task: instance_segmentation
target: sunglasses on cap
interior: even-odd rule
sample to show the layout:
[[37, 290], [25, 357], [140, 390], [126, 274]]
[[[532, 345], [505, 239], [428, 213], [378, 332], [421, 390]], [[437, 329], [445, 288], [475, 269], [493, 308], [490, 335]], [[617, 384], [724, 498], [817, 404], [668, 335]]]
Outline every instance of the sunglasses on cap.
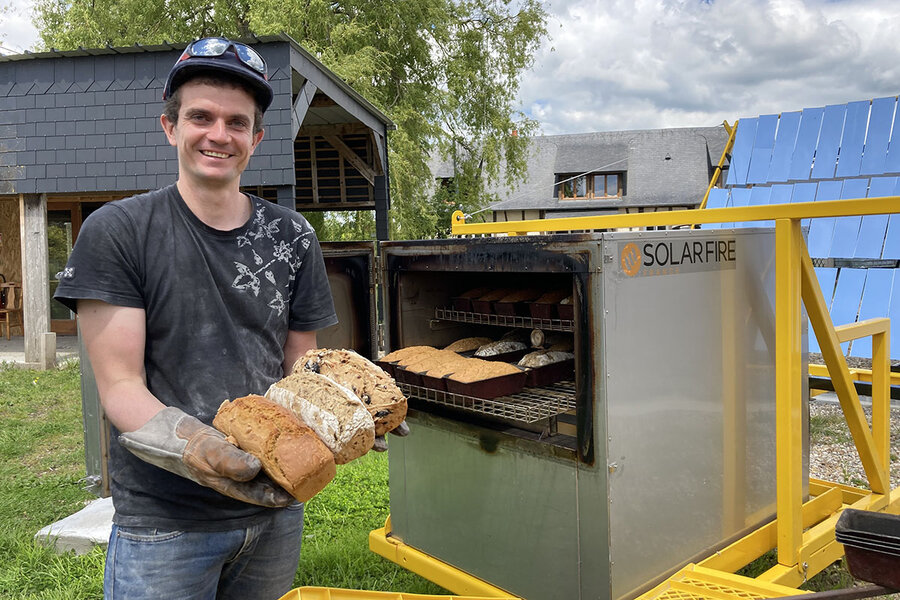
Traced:
[[259, 73], [267, 81], [267, 64], [261, 55], [252, 48], [244, 44], [219, 37], [210, 37], [201, 39], [191, 43], [184, 51], [178, 61], [179, 63], [192, 57], [218, 57], [224, 55], [229, 49], [233, 49], [236, 56], [243, 64]]

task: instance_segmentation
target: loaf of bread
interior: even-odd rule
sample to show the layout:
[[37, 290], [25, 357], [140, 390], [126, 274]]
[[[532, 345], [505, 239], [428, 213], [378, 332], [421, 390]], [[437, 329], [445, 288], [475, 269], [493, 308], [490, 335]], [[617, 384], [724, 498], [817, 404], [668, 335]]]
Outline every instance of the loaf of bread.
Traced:
[[309, 351], [294, 364], [293, 372], [306, 370], [318, 373], [351, 390], [359, 397], [373, 418], [375, 425], [375, 435], [380, 436], [397, 427], [406, 417], [407, 401], [391, 377], [375, 364], [351, 350], [314, 349]]
[[258, 458], [265, 473], [298, 500], [304, 502], [312, 498], [334, 478], [336, 471], [333, 455], [310, 428], [300, 422], [292, 412], [261, 396], [251, 395], [222, 403], [213, 421], [214, 427], [232, 439], [243, 450]]
[[501, 340], [481, 345], [475, 353], [475, 357], [485, 357], [496, 356], [524, 350], [528, 348], [527, 344], [523, 342], [515, 340]]
[[500, 299], [499, 302], [509, 303], [512, 302], [523, 302], [535, 300], [537, 298], [541, 295], [541, 291], [536, 289], [522, 289], [520, 290], [516, 290], [509, 293]]
[[335, 464], [345, 464], [365, 454], [374, 446], [375, 426], [373, 418], [360, 399], [350, 390], [317, 373], [301, 370], [271, 385], [266, 394], [267, 398], [288, 409], [315, 432], [318, 437], [333, 452]]
[[497, 361], [488, 361], [473, 358], [466, 359], [466, 363], [455, 370], [448, 378], [461, 383], [471, 383], [520, 372], [517, 367], [508, 363]]
[[475, 350], [485, 344], [490, 343], [493, 339], [486, 337], [468, 337], [457, 340], [444, 348], [446, 350], [459, 353]]
[[535, 368], [569, 360], [574, 358], [574, 354], [567, 352], [548, 350], [539, 350], [527, 354], [518, 362], [518, 366], [529, 368]]
[[561, 302], [565, 298], [570, 295], [570, 292], [566, 290], [555, 290], [546, 292], [536, 299], [535, 302], [540, 303], [546, 303], [553, 304]]
[[406, 359], [438, 350], [436, 348], [429, 346], [409, 346], [394, 351], [385, 355], [381, 360], [385, 362], [396, 363], [401, 364], [405, 358]]

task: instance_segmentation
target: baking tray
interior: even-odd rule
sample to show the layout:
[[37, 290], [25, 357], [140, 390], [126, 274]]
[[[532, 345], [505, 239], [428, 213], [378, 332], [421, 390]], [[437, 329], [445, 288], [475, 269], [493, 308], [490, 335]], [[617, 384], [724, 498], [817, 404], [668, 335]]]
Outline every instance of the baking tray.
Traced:
[[853, 509], [844, 509], [835, 527], [835, 539], [844, 546], [845, 554], [849, 571], [855, 578], [894, 589], [900, 589], [900, 516]]
[[446, 391], [453, 394], [485, 399], [491, 399], [520, 392], [525, 387], [526, 371], [520, 371], [471, 383], [462, 383], [449, 378], [446, 379]]
[[488, 301], [477, 299], [473, 299], [471, 302], [471, 311], [475, 313], [484, 314], [492, 314], [492, 308], [494, 303], [492, 301]]
[[539, 367], [531, 368], [526, 369], [526, 387], [541, 387], [561, 381], [574, 379], [574, 365], [575, 363], [574, 358]]
[[560, 320], [574, 320], [574, 304], [558, 304], [557, 309]]

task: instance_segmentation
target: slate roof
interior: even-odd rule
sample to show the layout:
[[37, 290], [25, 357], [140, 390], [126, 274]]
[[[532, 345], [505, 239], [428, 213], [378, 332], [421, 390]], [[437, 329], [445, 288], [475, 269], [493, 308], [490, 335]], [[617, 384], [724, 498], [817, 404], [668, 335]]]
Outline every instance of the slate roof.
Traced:
[[[492, 205], [490, 210], [542, 210], [559, 217], [560, 212], [579, 211], [595, 211], [614, 208], [658, 206], [686, 206], [699, 204], [708, 185], [713, 169], [718, 162], [728, 137], [723, 126], [621, 131], [545, 136], [531, 138], [527, 177], [514, 192], [502, 187], [493, 190], [502, 200]], [[619, 200], [559, 200], [554, 194], [555, 175], [559, 173], [579, 174], [592, 171], [625, 173], [625, 192]], [[452, 164], [443, 163], [436, 166], [434, 171], [437, 177], [452, 177]]]
[[[176, 150], [167, 144], [158, 119], [163, 107], [161, 96], [167, 73], [187, 44], [156, 45], [43, 52], [0, 57], [0, 194], [94, 192], [124, 192], [157, 188], [174, 182], [177, 172]], [[254, 45], [267, 61], [276, 98], [265, 116], [266, 133], [242, 177], [243, 186], [293, 186], [295, 182], [292, 118], [293, 69], [301, 64], [309, 78], [315, 75], [319, 89], [326, 87], [345, 101], [337, 103], [347, 118], [357, 117], [384, 130], [394, 127], [389, 119], [285, 34], [241, 40]]]

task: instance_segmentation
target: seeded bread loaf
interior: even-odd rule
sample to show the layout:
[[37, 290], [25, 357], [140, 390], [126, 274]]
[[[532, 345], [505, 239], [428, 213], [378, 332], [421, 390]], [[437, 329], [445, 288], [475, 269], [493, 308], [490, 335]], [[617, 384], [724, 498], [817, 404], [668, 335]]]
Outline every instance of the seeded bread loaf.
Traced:
[[397, 427], [406, 417], [407, 401], [391, 377], [375, 364], [351, 350], [315, 349], [309, 351], [294, 364], [293, 372], [305, 370], [320, 374], [353, 391], [361, 400], [374, 419], [376, 436], [380, 436]]
[[457, 340], [444, 348], [446, 350], [459, 353], [475, 350], [485, 344], [490, 343], [493, 339], [486, 337], [468, 337]]
[[321, 441], [333, 452], [335, 464], [345, 464], [367, 453], [374, 445], [375, 429], [374, 420], [360, 399], [350, 390], [317, 373], [300, 370], [273, 384], [266, 393], [266, 397], [287, 408], [315, 432]]
[[334, 478], [336, 471], [333, 455], [311, 429], [297, 419], [290, 411], [261, 396], [251, 395], [222, 403], [213, 421], [213, 426], [236, 442], [239, 447], [259, 459], [266, 474], [298, 500], [304, 503], [320, 491]]

